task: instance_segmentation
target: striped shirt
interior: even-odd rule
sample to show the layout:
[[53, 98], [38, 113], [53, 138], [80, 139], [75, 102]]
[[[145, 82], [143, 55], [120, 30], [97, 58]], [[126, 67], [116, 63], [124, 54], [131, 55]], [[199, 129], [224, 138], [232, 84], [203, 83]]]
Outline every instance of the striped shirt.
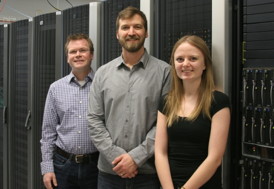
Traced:
[[69, 153], [78, 154], [85, 154], [97, 151], [92, 142], [89, 136], [88, 129], [87, 130], [88, 123], [86, 118], [88, 103], [88, 97], [94, 73], [90, 72], [88, 76], [86, 77], [83, 85], [80, 84], [72, 73], [52, 83], [49, 89], [47, 96], [45, 105], [42, 129], [41, 149], [42, 155], [41, 170], [42, 174], [49, 172], [54, 172], [53, 163], [53, 154], [56, 146], [64, 150]]

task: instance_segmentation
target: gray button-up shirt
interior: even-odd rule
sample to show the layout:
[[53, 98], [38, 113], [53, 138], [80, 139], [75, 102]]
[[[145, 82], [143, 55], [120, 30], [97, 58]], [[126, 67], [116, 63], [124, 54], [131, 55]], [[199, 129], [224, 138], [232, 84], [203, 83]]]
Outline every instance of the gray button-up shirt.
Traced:
[[130, 155], [138, 166], [139, 173], [144, 174], [150, 174], [155, 173], [154, 160], [146, 161], [154, 155], [154, 143], [156, 124], [158, 106], [160, 98], [168, 92], [170, 81], [170, 67], [167, 63], [149, 55], [146, 50], [139, 63], [135, 65], [131, 69], [126, 66], [121, 56], [106, 64], [100, 67], [96, 73], [91, 89], [89, 99], [88, 116], [90, 136], [94, 144], [100, 152], [98, 167], [101, 171], [112, 174], [116, 174], [112, 169], [113, 167], [111, 163], [115, 158], [122, 154], [127, 153]]

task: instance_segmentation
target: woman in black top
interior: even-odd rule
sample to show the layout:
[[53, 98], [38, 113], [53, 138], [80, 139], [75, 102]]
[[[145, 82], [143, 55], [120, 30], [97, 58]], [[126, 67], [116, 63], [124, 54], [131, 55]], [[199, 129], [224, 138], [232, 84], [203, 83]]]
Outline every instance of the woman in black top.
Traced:
[[158, 175], [163, 189], [172, 189], [176, 188], [187, 189], [196, 189], [200, 188], [207, 189], [221, 189], [221, 175], [220, 166], [226, 146], [230, 122], [230, 104], [228, 96], [219, 91], [215, 90], [210, 52], [204, 40], [197, 36], [183, 36], [174, 46], [172, 53], [170, 62], [172, 66], [172, 80], [171, 89], [167, 96], [162, 100], [159, 108], [158, 115], [155, 146], [155, 161]]

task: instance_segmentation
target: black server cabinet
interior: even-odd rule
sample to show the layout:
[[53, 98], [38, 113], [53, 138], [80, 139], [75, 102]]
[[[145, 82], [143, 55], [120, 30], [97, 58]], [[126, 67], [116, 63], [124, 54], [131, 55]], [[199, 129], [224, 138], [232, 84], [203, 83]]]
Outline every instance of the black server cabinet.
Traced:
[[2, 137], [3, 139], [3, 170], [2, 168], [3, 174], [3, 180], [2, 184], [3, 188], [8, 188], [8, 173], [9, 175], [8, 169], [9, 165], [8, 164], [9, 160], [8, 153], [9, 146], [8, 148], [8, 113], [7, 111], [9, 95], [8, 87], [9, 81], [9, 71], [8, 73], [9, 63], [9, 25], [5, 25], [3, 29], [3, 47], [5, 47], [1, 50], [3, 50], [3, 118], [2, 116], [3, 121], [3, 125], [2, 129], [3, 133]]
[[18, 188], [23, 189], [29, 189], [28, 185], [28, 163], [29, 165], [28, 156], [28, 131], [25, 127], [24, 123], [27, 116], [27, 106], [28, 96], [27, 92], [28, 86], [27, 76], [28, 66], [28, 20], [23, 20], [10, 24], [9, 57], [9, 65], [8, 90], [9, 94], [7, 110], [8, 109], [7, 135], [7, 139], [8, 151], [4, 152], [8, 154], [8, 184], [9, 188], [14, 189]]
[[199, 36], [203, 38], [207, 43], [210, 48], [211, 48], [212, 9], [212, 4], [211, 0], [183, 0], [160, 0], [162, 1], [157, 1], [156, 5], [155, 18], [157, 18], [155, 33], [154, 39], [155, 43], [155, 50], [154, 54], [161, 59], [169, 63], [170, 56], [173, 46], [178, 39], [185, 35], [190, 34], [194, 34]]
[[4, 75], [3, 77], [4, 73], [4, 27], [2, 24], [0, 27], [0, 187], [3, 187], [3, 125], [4, 127], [3, 118], [3, 110], [4, 104], [3, 106], [4, 96], [3, 92], [4, 90]]
[[253, 189], [257, 188], [264, 189], [274, 189], [274, 108], [274, 104], [273, 100], [274, 96], [274, 63], [273, 51], [274, 47], [274, 0], [263, 0], [259, 1], [251, 0], [241, 0], [242, 12], [242, 29], [240, 34], [242, 38], [242, 52], [241, 56], [242, 68], [242, 138], [242, 159], [241, 164], [242, 168], [241, 179], [241, 189]]
[[59, 24], [63, 26], [62, 28], [59, 28], [64, 31], [56, 32], [63, 35], [59, 37], [62, 39], [63, 43], [60, 43], [62, 49], [61, 53], [63, 56], [63, 63], [62, 76], [64, 76], [70, 73], [71, 69], [67, 62], [67, 57], [65, 53], [64, 52], [64, 47], [66, 40], [67, 36], [74, 33], [80, 33], [89, 34], [89, 5], [90, 4], [84, 5], [67, 9], [62, 12], [62, 24]]
[[123, 9], [129, 6], [134, 6], [132, 7], [140, 8], [140, 0], [126, 0], [112, 1], [110, 0], [103, 3], [103, 28], [104, 28], [102, 32], [103, 37], [102, 38], [103, 42], [102, 57], [102, 61], [101, 65], [104, 64], [121, 55], [121, 47], [116, 37], [116, 19], [118, 15], [119, 12]]
[[32, 58], [31, 65], [31, 87], [30, 92], [28, 96], [30, 101], [30, 120], [26, 120], [27, 128], [31, 131], [30, 140], [31, 151], [28, 153], [33, 154], [30, 158], [32, 164], [31, 171], [31, 178], [33, 178], [29, 180], [29, 187], [34, 189], [43, 188], [42, 178], [40, 169], [41, 155], [40, 144], [41, 134], [41, 130], [43, 115], [45, 101], [48, 90], [51, 83], [55, 81], [55, 70], [56, 28], [56, 17], [55, 13], [48, 13], [50, 14], [41, 15], [34, 18], [33, 23], [32, 51], [31, 58]]

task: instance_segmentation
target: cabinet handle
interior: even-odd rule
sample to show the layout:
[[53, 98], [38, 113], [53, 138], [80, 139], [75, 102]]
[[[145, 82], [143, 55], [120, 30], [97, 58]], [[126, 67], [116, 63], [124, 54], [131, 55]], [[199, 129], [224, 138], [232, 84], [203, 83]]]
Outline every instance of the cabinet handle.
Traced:
[[31, 128], [31, 125], [30, 127], [29, 123], [31, 115], [31, 111], [29, 109], [28, 114], [26, 118], [25, 124], [25, 128], [28, 130], [32, 129]]
[[3, 108], [3, 125], [7, 123], [7, 114], [6, 116], [7, 112], [6, 114], [7, 110], [7, 108], [5, 105]]

